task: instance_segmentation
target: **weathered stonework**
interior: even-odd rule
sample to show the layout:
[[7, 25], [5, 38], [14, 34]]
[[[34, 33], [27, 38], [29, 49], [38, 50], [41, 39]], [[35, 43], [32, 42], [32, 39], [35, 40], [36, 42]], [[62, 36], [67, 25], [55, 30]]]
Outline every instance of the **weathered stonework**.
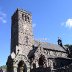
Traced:
[[[11, 55], [9, 57], [7, 62], [8, 70], [6, 71], [11, 72], [18, 72], [17, 67], [18, 69], [18, 64], [20, 61], [24, 61], [24, 63], [26, 66], [28, 70], [26, 71], [29, 72], [30, 72], [29, 68], [30, 70], [30, 66], [29, 61], [27, 56], [29, 52], [32, 48], [33, 44], [33, 39], [34, 41], [33, 37], [32, 28], [32, 17], [31, 13], [29, 13], [26, 11], [17, 9], [15, 13], [13, 14], [12, 19], [11, 35], [11, 54], [14, 52], [15, 53], [15, 57], [13, 58], [12, 59]], [[12, 69], [9, 69], [10, 65]]]
[[[32, 17], [31, 13], [30, 13], [26, 11], [21, 9], [17, 9], [15, 13], [13, 14], [12, 19], [11, 34], [11, 52], [9, 56], [6, 65], [7, 63], [7, 72], [51, 72], [55, 69], [62, 67], [66, 64], [63, 64], [68, 61], [70, 61], [70, 59], [68, 59], [67, 54], [67, 53], [64, 48], [65, 47], [61, 47], [60, 45], [51, 44], [46, 42], [42, 42], [36, 41], [35, 42], [32, 30]], [[62, 62], [62, 66], [61, 64]]]

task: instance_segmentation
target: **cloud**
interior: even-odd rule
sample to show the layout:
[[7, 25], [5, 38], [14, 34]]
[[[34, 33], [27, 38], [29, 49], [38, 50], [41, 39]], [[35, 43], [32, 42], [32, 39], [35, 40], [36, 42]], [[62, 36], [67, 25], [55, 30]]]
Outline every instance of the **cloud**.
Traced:
[[0, 15], [4, 17], [6, 17], [6, 13], [0, 11]]
[[72, 28], [72, 19], [67, 19], [66, 23], [66, 27]]
[[2, 23], [7, 23], [6, 19], [5, 19], [2, 17], [0, 17], [0, 21], [4, 22]]
[[6, 16], [7, 16], [6, 13], [5, 13], [2, 11], [0, 11], [0, 21], [3, 23], [7, 23]]
[[3, 19], [3, 21], [2, 19], [3, 23], [8, 23], [6, 22], [8, 21]]
[[39, 41], [46, 42], [50, 39], [46, 38], [35, 38], [35, 40]]
[[72, 29], [72, 18], [71, 20], [70, 18], [65, 21], [66, 22], [61, 23], [61, 25], [66, 27], [70, 29], [71, 27]]
[[61, 23], [61, 26], [65, 26], [67, 28], [71, 29], [72, 27], [72, 19], [68, 18], [70, 19], [68, 19], [64, 22]]
[[35, 28], [36, 26], [35, 22], [34, 24], [33, 22], [32, 27]]

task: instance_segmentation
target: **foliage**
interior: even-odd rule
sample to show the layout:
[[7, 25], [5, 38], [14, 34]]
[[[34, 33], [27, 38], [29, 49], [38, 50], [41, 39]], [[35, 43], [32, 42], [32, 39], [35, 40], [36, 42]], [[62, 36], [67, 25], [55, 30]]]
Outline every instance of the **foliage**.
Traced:
[[69, 48], [72, 48], [72, 45], [66, 44], [67, 45], [63, 45]]
[[0, 69], [6, 69], [8, 67], [5, 65], [1, 66], [0, 65]]
[[67, 48], [68, 57], [72, 58], [72, 45], [67, 44], [65, 45]]

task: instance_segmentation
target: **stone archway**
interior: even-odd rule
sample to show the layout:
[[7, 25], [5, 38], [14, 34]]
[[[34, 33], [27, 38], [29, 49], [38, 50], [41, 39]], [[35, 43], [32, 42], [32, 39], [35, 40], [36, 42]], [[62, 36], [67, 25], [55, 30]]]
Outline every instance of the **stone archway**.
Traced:
[[45, 56], [41, 54], [39, 60], [38, 65], [39, 63], [39, 68], [40, 66], [43, 67], [44, 66], [46, 61]]
[[28, 72], [26, 70], [26, 66], [24, 62], [24, 61], [21, 60], [18, 64], [17, 72]]

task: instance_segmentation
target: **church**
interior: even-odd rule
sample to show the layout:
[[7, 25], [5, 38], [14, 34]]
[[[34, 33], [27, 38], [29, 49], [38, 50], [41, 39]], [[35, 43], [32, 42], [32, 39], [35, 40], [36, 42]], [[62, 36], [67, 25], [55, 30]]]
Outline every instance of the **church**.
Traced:
[[[59, 69], [70, 64], [71, 64], [72, 60], [72, 59], [68, 58], [68, 56], [65, 46], [62, 45], [62, 43], [61, 39], [58, 39], [58, 45], [50, 43], [45, 42], [41, 42], [34, 39], [34, 37], [32, 27], [32, 14], [29, 12], [25, 10], [21, 9], [17, 9], [14, 13], [11, 18], [12, 23], [11, 24], [11, 44], [10, 55], [8, 57], [6, 65], [7, 65], [7, 72], [60, 72], [56, 70], [58, 70]], [[61, 72], [65, 72], [67, 71], [59, 71]]]

